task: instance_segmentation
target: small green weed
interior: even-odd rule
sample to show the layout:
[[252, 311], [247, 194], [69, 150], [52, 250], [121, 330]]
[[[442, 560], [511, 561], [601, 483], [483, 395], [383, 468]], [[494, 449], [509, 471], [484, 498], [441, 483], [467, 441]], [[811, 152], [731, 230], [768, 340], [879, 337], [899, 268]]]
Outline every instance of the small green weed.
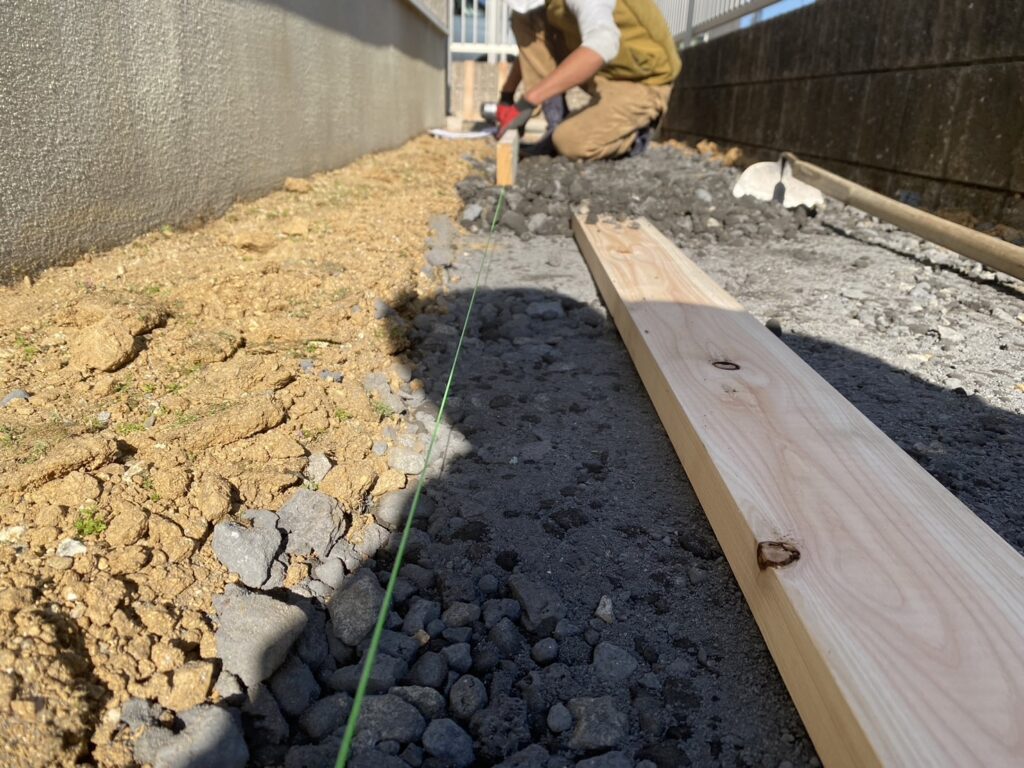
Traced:
[[75, 528], [78, 536], [85, 537], [101, 533], [107, 529], [107, 524], [103, 519], [99, 517], [99, 509], [94, 505], [89, 505], [79, 508], [78, 517], [75, 523]]
[[387, 418], [394, 415], [395, 411], [391, 406], [384, 402], [379, 400], [377, 401], [373, 401], [372, 407], [381, 419]]
[[16, 446], [20, 439], [20, 434], [14, 427], [7, 425], [2, 425], [0, 428], [0, 446]]
[[116, 429], [116, 432], [121, 435], [128, 435], [134, 433], [143, 431], [144, 427], [141, 423], [135, 422], [125, 422], [118, 425]]
[[195, 413], [187, 412], [177, 416], [173, 423], [177, 426], [185, 426], [194, 423], [200, 419], [199, 415]]
[[31, 341], [20, 335], [17, 335], [15, 341], [16, 346], [19, 348], [26, 362], [32, 362], [39, 352], [39, 350]]
[[354, 415], [345, 409], [340, 408], [335, 410], [334, 414], [335, 418], [343, 422], [351, 421], [354, 417]]
[[43, 457], [48, 451], [50, 446], [47, 442], [40, 440], [34, 444], [26, 460], [29, 463], [36, 461]]

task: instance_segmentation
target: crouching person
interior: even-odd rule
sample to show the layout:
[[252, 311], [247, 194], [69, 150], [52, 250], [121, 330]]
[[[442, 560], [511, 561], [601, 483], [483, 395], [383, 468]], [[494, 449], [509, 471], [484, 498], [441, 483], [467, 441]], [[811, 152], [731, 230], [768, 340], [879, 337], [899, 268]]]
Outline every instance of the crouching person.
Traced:
[[[539, 105], [548, 121], [548, 131], [539, 143], [523, 147], [523, 154], [557, 153], [573, 159], [599, 159], [641, 154], [645, 149], [655, 125], [667, 107], [672, 84], [681, 71], [681, 58], [666, 22], [654, 0], [508, 0], [513, 10], [511, 22], [520, 53], [504, 85], [498, 110], [499, 138], [506, 130], [520, 130]], [[564, 95], [573, 86], [581, 86], [594, 97], [590, 106], [568, 117]], [[513, 95], [521, 81], [525, 90], [523, 98], [515, 102]]]

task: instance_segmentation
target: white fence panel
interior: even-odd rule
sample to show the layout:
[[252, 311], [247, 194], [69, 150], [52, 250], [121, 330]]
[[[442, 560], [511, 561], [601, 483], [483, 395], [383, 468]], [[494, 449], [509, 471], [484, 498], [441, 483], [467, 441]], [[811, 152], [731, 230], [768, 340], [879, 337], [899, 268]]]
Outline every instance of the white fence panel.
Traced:
[[[450, 33], [450, 52], [453, 58], [461, 59], [485, 57], [491, 63], [517, 55], [517, 48], [509, 23], [509, 9], [505, 0], [451, 0]], [[747, 15], [776, 4], [781, 0], [656, 0], [666, 19], [676, 41], [689, 43], [700, 37], [734, 26], [739, 19]]]

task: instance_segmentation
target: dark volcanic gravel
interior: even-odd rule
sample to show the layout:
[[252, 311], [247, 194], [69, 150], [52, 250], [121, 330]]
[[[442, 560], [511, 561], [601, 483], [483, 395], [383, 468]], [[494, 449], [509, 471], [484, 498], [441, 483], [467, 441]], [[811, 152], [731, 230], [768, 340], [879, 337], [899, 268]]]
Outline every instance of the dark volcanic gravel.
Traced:
[[[860, 409], [1017, 548], [1024, 549], [1024, 333], [1021, 285], [835, 203], [816, 216], [730, 197], [736, 172], [662, 146], [637, 159], [581, 166], [551, 159], [524, 160], [473, 315], [451, 398], [360, 724], [352, 767], [646, 768], [820, 765], [709, 526], [568, 232], [569, 207], [586, 201], [594, 212], [647, 216]], [[135, 757], [160, 765], [184, 765], [199, 749], [236, 748], [224, 765], [248, 764], [293, 768], [333, 764], [411, 493], [404, 490], [381, 499], [356, 548], [340, 536], [346, 522], [319, 491], [305, 490], [278, 514], [258, 513], [252, 530], [225, 529], [215, 534], [215, 553], [251, 588], [233, 587], [218, 600], [221, 711], [207, 707], [184, 713], [173, 731], [157, 723], [160, 707], [132, 701], [121, 715], [139, 731]], [[483, 249], [483, 224], [497, 200], [489, 168], [461, 184], [468, 236], [438, 221], [428, 269], [440, 269], [448, 290], [438, 302], [392, 318], [410, 340], [410, 366], [369, 376], [364, 386], [402, 419], [377, 449], [396, 467], [420, 467]], [[282, 557], [300, 551], [314, 564], [309, 579], [288, 590], [281, 585]]]

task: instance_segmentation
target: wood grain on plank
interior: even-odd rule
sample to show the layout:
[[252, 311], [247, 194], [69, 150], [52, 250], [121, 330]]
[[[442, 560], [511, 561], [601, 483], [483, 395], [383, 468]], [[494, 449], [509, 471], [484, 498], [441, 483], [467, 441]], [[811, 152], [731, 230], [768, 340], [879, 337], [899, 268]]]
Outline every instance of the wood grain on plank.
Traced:
[[496, 185], [501, 186], [514, 186], [516, 182], [519, 154], [519, 148], [520, 138], [518, 132], [514, 130], [509, 130], [498, 141], [496, 147]]
[[574, 225], [579, 245], [716, 534], [818, 752], [828, 766], [1019, 766], [1024, 764], [1024, 559], [645, 220], [624, 224], [606, 221], [589, 224], [577, 215]]

